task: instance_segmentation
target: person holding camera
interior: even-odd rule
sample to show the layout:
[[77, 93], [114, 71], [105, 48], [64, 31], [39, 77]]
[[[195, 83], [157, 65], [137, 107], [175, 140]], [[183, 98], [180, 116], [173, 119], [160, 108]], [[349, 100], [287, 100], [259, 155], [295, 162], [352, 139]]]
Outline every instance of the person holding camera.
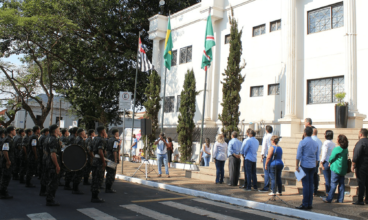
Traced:
[[269, 171], [271, 180], [271, 186], [272, 192], [268, 195], [273, 196], [277, 195], [276, 194], [276, 182], [277, 184], [278, 191], [277, 193], [278, 195], [282, 195], [282, 185], [281, 174], [284, 167], [284, 164], [282, 160], [283, 151], [281, 147], [278, 144], [280, 140], [280, 136], [275, 135], [271, 137], [271, 142], [272, 146], [268, 149], [268, 154], [266, 162], [265, 169]]
[[160, 138], [156, 140], [157, 141], [153, 144], [157, 145], [157, 154], [158, 170], [159, 174], [158, 177], [161, 177], [162, 173], [161, 169], [162, 165], [163, 162], [165, 166], [165, 171], [167, 175], [167, 178], [170, 178], [169, 173], [168, 167], [167, 152], [168, 143], [167, 142], [165, 139], [164, 134], [160, 134]]

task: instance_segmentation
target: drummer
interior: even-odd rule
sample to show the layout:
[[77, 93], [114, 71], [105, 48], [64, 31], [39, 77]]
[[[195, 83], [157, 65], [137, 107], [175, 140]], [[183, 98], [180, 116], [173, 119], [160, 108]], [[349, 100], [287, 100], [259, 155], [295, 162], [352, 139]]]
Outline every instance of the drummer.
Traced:
[[[72, 190], [71, 186], [70, 188], [70, 183], [72, 180], [74, 176], [74, 172], [66, 171], [65, 172], [65, 183], [64, 190]], [[70, 129], [69, 130], [70, 136], [68, 138], [68, 145], [74, 144], [76, 139], [77, 133], [78, 128], [74, 127]]]
[[[75, 194], [82, 194], [84, 193], [79, 190], [79, 185], [82, 179], [84, 169], [80, 169], [82, 170], [75, 171], [74, 174], [72, 181], [73, 181], [73, 188], [72, 193]], [[85, 139], [84, 141], [86, 135], [84, 130], [81, 128], [80, 127], [77, 131], [77, 137], [75, 141], [75, 144], [80, 146], [84, 149], [86, 150], [85, 141]]]
[[[118, 154], [120, 150], [121, 140], [119, 140], [119, 133], [118, 129], [113, 129], [112, 132], [113, 137], [112, 137], [108, 140], [107, 149], [107, 159], [108, 159], [116, 163], [119, 163], [119, 158]], [[116, 193], [116, 191], [112, 189], [111, 188], [115, 180], [116, 170], [107, 166], [106, 169], [107, 174], [106, 175], [106, 185], [105, 192], [108, 193]]]

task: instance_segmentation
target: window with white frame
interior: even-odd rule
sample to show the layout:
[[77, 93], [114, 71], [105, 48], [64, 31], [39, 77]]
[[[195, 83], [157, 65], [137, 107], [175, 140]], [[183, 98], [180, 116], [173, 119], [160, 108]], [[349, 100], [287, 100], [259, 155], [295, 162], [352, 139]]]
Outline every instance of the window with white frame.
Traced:
[[274, 21], [270, 23], [270, 32], [272, 32], [276, 31], [281, 30], [281, 18], [280, 20]]
[[338, 101], [334, 96], [338, 93], [344, 92], [344, 77], [342, 76], [338, 76], [340, 77], [336, 77], [326, 78], [320, 79], [308, 80], [307, 85], [308, 83], [308, 104], [334, 103]]
[[268, 85], [268, 95], [279, 95], [280, 93], [280, 84], [270, 84], [272, 85]]
[[253, 27], [253, 37], [265, 34], [266, 33], [265, 29], [266, 31], [266, 25], [264, 24], [259, 26]]
[[251, 97], [259, 97], [263, 96], [264, 87], [262, 86], [253, 86], [255, 87], [251, 87], [250, 96]]
[[188, 63], [192, 61], [192, 46], [188, 46], [188, 47], [181, 48], [180, 51], [180, 64]]
[[169, 113], [174, 112], [175, 97], [173, 96], [168, 96], [170, 97], [165, 97], [165, 102], [164, 107], [165, 113]]
[[325, 7], [311, 11], [308, 12], [308, 33], [310, 34], [328, 30], [337, 28], [345, 26], [344, 25], [344, 6], [342, 2], [337, 4], [336, 4]]

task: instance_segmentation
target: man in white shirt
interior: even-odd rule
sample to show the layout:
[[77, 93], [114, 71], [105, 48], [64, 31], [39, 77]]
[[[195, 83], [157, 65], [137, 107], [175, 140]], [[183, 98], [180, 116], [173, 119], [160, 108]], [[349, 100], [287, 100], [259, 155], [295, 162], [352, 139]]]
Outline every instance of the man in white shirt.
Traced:
[[170, 178], [169, 173], [168, 167], [167, 152], [167, 147], [168, 143], [166, 141], [164, 137], [164, 134], [160, 134], [160, 137], [158, 138], [154, 144], [157, 145], [157, 158], [158, 170], [159, 174], [158, 177], [161, 177], [162, 173], [161, 171], [162, 163], [164, 163], [165, 167], [165, 171], [167, 175], [168, 178]]
[[265, 169], [266, 161], [268, 155], [268, 151], [271, 146], [272, 146], [271, 141], [273, 129], [273, 127], [269, 125], [267, 125], [265, 131], [266, 129], [266, 133], [264, 137], [263, 136], [262, 146], [262, 150], [261, 152], [263, 165], [264, 175], [264, 188], [258, 191], [261, 192], [268, 192], [269, 190], [269, 181], [270, 179], [269, 174], [270, 176], [269, 170], [267, 170]]
[[[313, 128], [313, 134], [311, 138], [316, 142], [317, 142], [318, 146], [318, 153], [317, 151], [318, 156], [320, 156], [322, 144], [322, 141], [317, 137], [318, 133], [318, 132], [317, 128]], [[319, 167], [319, 161], [318, 161], [314, 175], [314, 195], [318, 195], [317, 194], [319, 183], [319, 177], [318, 173]]]
[[331, 171], [329, 165], [329, 158], [331, 154], [333, 149], [335, 148], [335, 143], [331, 140], [333, 140], [334, 134], [332, 130], [328, 130], [325, 132], [325, 136], [326, 140], [323, 144], [321, 148], [321, 151], [322, 155], [320, 159], [320, 165], [322, 168], [325, 180], [325, 184], [326, 194], [328, 194], [330, 190], [331, 186], [330, 187], [331, 179]]

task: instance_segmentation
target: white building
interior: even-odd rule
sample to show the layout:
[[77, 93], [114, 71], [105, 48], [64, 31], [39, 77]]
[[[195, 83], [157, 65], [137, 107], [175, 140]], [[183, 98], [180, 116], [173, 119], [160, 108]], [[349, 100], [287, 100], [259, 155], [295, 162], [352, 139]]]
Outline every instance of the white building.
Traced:
[[[73, 115], [69, 110], [71, 110], [71, 106], [69, 102], [59, 96], [54, 96], [53, 105], [52, 124], [58, 124], [60, 116], [61, 113], [61, 118], [64, 122], [64, 128], [68, 128], [73, 125], [73, 121], [76, 121], [78, 126], [78, 120], [77, 116]], [[14, 122], [15, 127], [24, 128], [24, 124], [26, 123], [26, 128], [32, 128], [35, 124], [29, 114], [27, 112], [27, 119], [26, 116], [26, 111], [23, 109], [16, 113], [16, 116]], [[28, 104], [31, 108], [36, 118], [40, 118], [42, 114], [40, 106], [36, 101], [29, 99]], [[50, 123], [50, 119], [51, 111], [50, 111], [44, 122], [43, 127], [49, 127]], [[45, 107], [49, 98], [44, 94], [37, 96], [40, 97]]]
[[[368, 16], [368, 1], [364, 0], [201, 0], [203, 1], [171, 16], [174, 61], [172, 69], [167, 73], [166, 96], [166, 109], [164, 127], [175, 127], [178, 119], [178, 105], [186, 71], [193, 68], [196, 76], [198, 90], [203, 90], [205, 73], [201, 68], [202, 55], [206, 22], [209, 7], [213, 7], [211, 13], [216, 43], [212, 65], [208, 72], [208, 85], [205, 116], [206, 127], [222, 126], [217, 115], [222, 113], [222, 74], [226, 68], [229, 48], [227, 37], [230, 33], [229, 19], [231, 6], [242, 30], [243, 58], [247, 64], [242, 73], [246, 76], [241, 92], [240, 116], [241, 126], [247, 127], [251, 123], [263, 122], [274, 126], [282, 136], [289, 136], [296, 132], [300, 132], [303, 126], [303, 119], [309, 117], [313, 119], [313, 123], [316, 127], [333, 128], [335, 119], [334, 112], [335, 101], [332, 94], [344, 91], [348, 94], [345, 101], [349, 103], [349, 117], [348, 128], [368, 127], [368, 103], [365, 99], [365, 85], [368, 80], [368, 39], [368, 30], [365, 26]], [[163, 55], [168, 17], [157, 15], [149, 19], [150, 23], [149, 37], [153, 42], [153, 63], [162, 77], [162, 84], [164, 74]], [[199, 125], [202, 115], [203, 93], [197, 97], [197, 108], [195, 120]]]

